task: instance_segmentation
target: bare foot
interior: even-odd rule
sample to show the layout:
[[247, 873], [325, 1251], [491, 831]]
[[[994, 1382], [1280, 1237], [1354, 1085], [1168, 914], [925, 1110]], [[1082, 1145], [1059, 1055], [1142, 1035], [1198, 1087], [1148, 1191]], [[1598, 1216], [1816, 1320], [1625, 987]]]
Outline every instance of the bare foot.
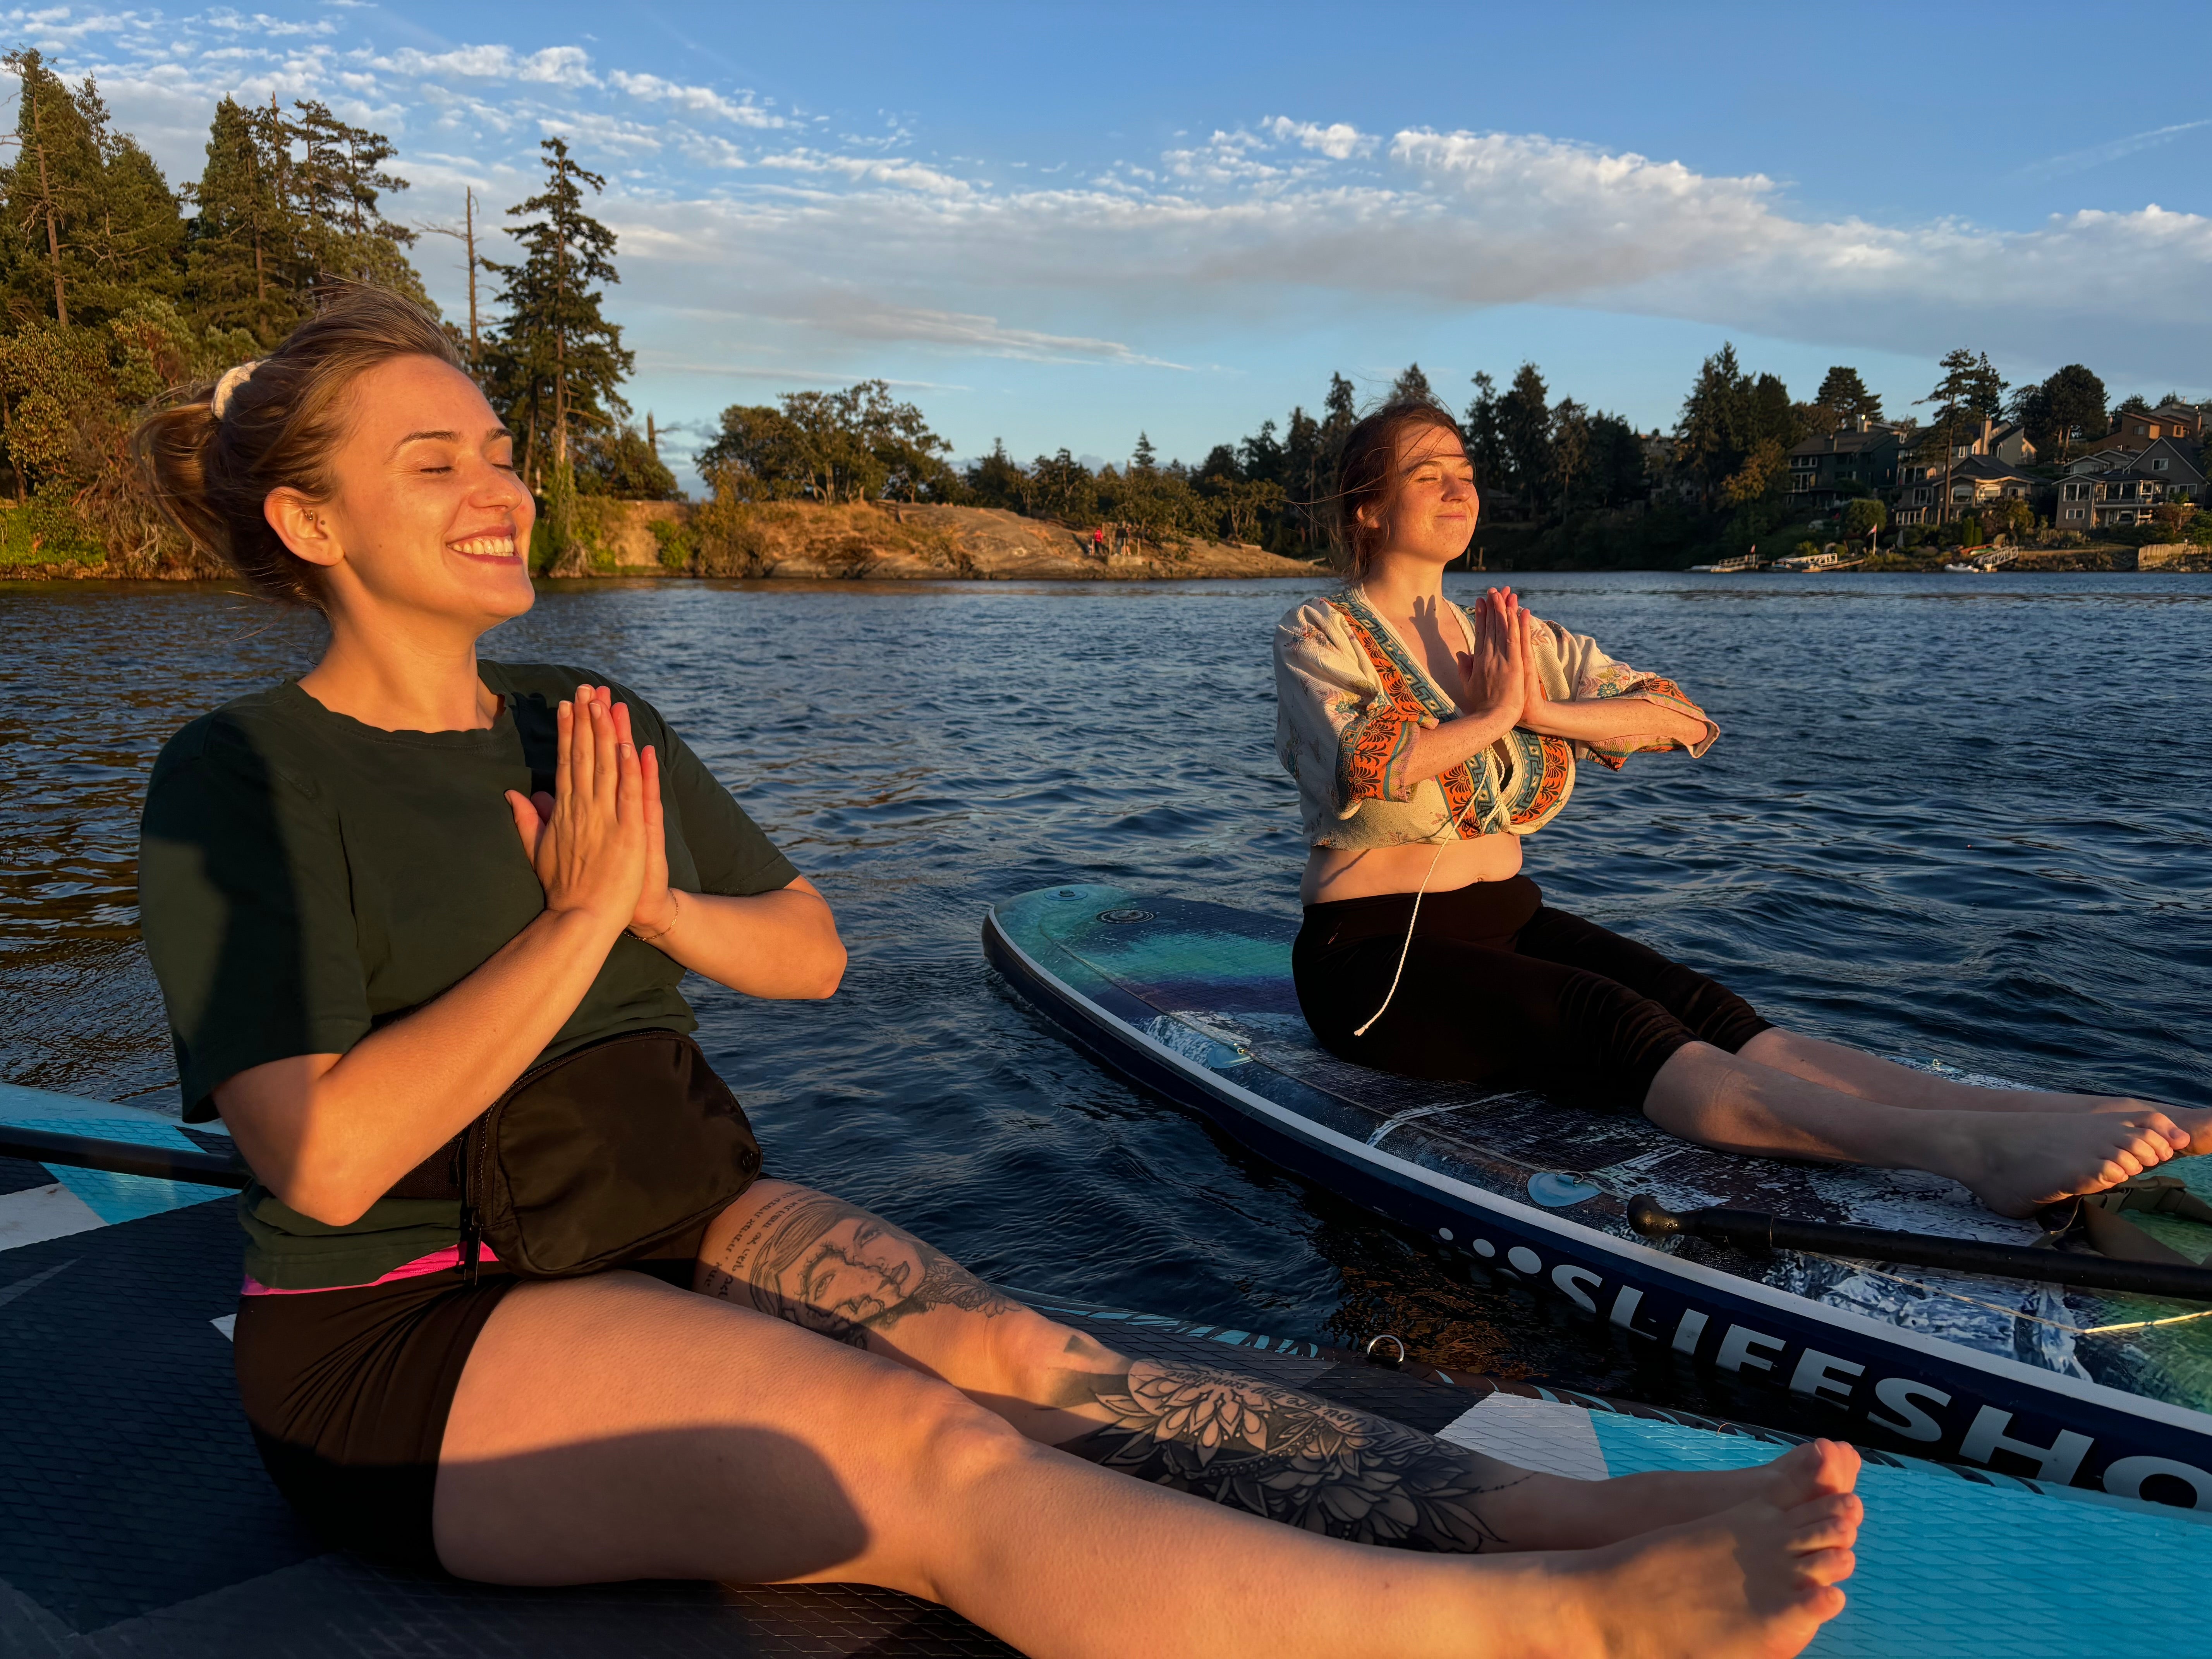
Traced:
[[2175, 1156], [2195, 1156], [2212, 1153], [2212, 1109], [2182, 1108], [2128, 1097], [2097, 1097], [2093, 1110], [2098, 1115], [2161, 1114], [2187, 1135], [2187, 1146]]
[[1506, 1489], [1490, 1515], [1498, 1530], [1518, 1550], [1589, 1549], [1614, 1544], [1655, 1530], [1705, 1519], [1747, 1502], [1761, 1499], [1783, 1510], [1821, 1497], [1847, 1494], [1854, 1488], [1862, 1460], [1847, 1443], [1823, 1439], [1802, 1444], [1765, 1465], [1729, 1471], [1656, 1471], [1595, 1481], [1539, 1476]]
[[1996, 1213], [2017, 1217], [2031, 1216], [2039, 1206], [2068, 1197], [2102, 1191], [2153, 1169], [2175, 1156], [2191, 1137], [2161, 1109], [2144, 1109], [2130, 1112], [2100, 1112], [2075, 1116], [2031, 1114], [1984, 1115], [1970, 1127], [1954, 1174]]
[[[1663, 1530], [1559, 1564], [1586, 1591], [1577, 1611], [1588, 1620], [1588, 1634], [1578, 1642], [1571, 1635], [1557, 1651], [1617, 1659], [1787, 1659], [1802, 1650], [1823, 1623], [1842, 1611], [1846, 1599], [1836, 1586], [1856, 1571], [1854, 1547], [1864, 1510], [1856, 1495], [1828, 1493], [1786, 1508], [1757, 1498], [1702, 1522]], [[1525, 1650], [1548, 1652], [1538, 1641]]]

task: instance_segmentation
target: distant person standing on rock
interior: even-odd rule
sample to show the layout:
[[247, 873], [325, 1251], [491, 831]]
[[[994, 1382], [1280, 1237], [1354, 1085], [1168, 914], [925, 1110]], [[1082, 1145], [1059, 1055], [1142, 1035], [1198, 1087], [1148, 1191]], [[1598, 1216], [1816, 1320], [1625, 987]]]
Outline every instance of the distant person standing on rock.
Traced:
[[1103, 562], [1108, 557], [1106, 544], [1106, 536], [1103, 526], [1094, 527], [1091, 538], [1093, 555]]

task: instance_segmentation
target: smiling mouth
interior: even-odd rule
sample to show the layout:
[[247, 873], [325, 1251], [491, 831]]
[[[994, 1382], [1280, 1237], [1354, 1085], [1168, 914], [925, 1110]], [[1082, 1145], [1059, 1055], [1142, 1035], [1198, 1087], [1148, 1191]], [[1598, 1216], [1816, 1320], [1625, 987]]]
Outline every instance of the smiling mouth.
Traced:
[[517, 540], [512, 530], [476, 535], [451, 542], [447, 544], [453, 550], [467, 558], [495, 562], [512, 562], [517, 558]]

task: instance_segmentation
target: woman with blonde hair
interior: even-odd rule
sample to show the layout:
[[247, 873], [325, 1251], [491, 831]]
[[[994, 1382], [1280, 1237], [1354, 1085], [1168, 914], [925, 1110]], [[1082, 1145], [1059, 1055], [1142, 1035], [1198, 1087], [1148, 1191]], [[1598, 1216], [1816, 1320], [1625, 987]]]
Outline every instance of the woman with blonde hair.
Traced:
[[311, 672], [191, 720], [162, 750], [148, 787], [141, 877], [144, 933], [168, 1006], [189, 1120], [221, 1115], [253, 1172], [234, 1352], [242, 1406], [276, 1484], [334, 1542], [495, 1583], [554, 1584], [660, 1577], [751, 1582], [858, 1580], [940, 1601], [1039, 1656], [1778, 1655], [1796, 1652], [1840, 1606], [1860, 1513], [1849, 1449], [1815, 1442], [1758, 1471], [1581, 1482], [1528, 1474], [1384, 1420], [1225, 1372], [1125, 1356], [1002, 1297], [925, 1243], [840, 1200], [765, 1175], [744, 1115], [690, 1040], [686, 969], [756, 998], [827, 998], [846, 963], [831, 911], [649, 704], [597, 673], [479, 659], [479, 636], [530, 608], [532, 498], [516, 475], [513, 440], [429, 319], [388, 294], [351, 291], [262, 360], [173, 397], [141, 422], [137, 450], [176, 522], [265, 593], [317, 608], [330, 640]]

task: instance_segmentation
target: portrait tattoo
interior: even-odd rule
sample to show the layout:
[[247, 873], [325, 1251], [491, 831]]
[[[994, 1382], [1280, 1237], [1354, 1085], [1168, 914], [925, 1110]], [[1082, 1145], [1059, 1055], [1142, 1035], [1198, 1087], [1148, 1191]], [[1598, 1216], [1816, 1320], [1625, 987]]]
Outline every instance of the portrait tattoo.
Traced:
[[1061, 1448], [1095, 1463], [1297, 1527], [1346, 1540], [1449, 1553], [1476, 1553], [1505, 1541], [1477, 1511], [1477, 1500], [1527, 1479], [1487, 1480], [1468, 1454], [1397, 1423], [1243, 1376], [1201, 1367], [1137, 1359], [1124, 1376], [1095, 1377], [1091, 1395], [1114, 1421]]
[[768, 1203], [728, 1242], [702, 1277], [702, 1291], [763, 1311], [856, 1347], [865, 1347], [869, 1333], [885, 1334], [904, 1318], [945, 1305], [992, 1317], [1018, 1308], [937, 1249], [858, 1206], [822, 1194], [799, 1189]]

